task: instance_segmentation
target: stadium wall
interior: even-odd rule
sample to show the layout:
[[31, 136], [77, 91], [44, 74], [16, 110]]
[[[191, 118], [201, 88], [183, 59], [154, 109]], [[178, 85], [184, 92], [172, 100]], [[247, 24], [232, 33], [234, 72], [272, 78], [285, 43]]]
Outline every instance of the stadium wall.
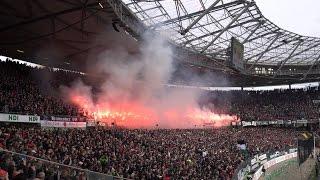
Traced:
[[254, 174], [252, 179], [254, 180], [258, 180], [261, 176], [263, 174], [262, 169], [264, 165], [265, 169], [267, 169], [277, 164], [286, 160], [287, 160], [297, 157], [297, 152], [292, 153], [288, 154], [287, 154], [273, 159], [268, 161], [264, 164], [260, 166], [256, 172]]

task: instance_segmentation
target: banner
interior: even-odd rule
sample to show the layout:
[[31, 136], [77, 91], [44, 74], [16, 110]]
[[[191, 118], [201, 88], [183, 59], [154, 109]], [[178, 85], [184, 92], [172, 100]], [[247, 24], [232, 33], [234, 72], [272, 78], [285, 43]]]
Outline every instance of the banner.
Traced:
[[270, 155], [270, 159], [272, 159], [281, 155], [279, 151], [274, 152], [276, 153]]
[[284, 124], [284, 121], [282, 120], [278, 120], [278, 124]]
[[256, 124], [259, 125], [269, 125], [269, 122], [267, 121], [257, 121]]
[[263, 165], [266, 161], [267, 163], [267, 155], [265, 154], [262, 155], [261, 154], [258, 158], [260, 162], [260, 164], [262, 164]]
[[242, 126], [252, 126], [252, 123], [247, 121], [242, 121]]
[[269, 121], [269, 124], [277, 124], [279, 122], [277, 121]]
[[254, 170], [259, 167], [260, 163], [259, 165], [259, 159], [258, 155], [255, 155], [251, 160], [251, 170]]
[[86, 128], [86, 122], [71, 122], [55, 121], [41, 121], [41, 127], [49, 127], [66, 128]]
[[285, 124], [290, 125], [292, 124], [291, 120], [287, 120], [286, 122], [285, 120]]
[[296, 123], [302, 123], [300, 124], [306, 123], [304, 124], [308, 123], [308, 120], [303, 119], [301, 120], [296, 120]]
[[38, 116], [27, 115], [11, 114], [6, 114], [0, 113], [0, 122], [10, 122], [27, 123], [40, 123], [40, 117]]
[[314, 104], [319, 104], [320, 102], [320, 100], [312, 100]]
[[313, 123], [320, 121], [320, 118], [319, 120], [315, 119], [311, 119], [307, 120], [306, 119], [303, 119], [299, 120], [282, 120], [266, 121], [241, 121], [242, 126], [255, 126], [272, 125], [284, 125], [301, 124], [301, 125], [310, 123], [314, 122]]
[[87, 125], [85, 126], [90, 127], [98, 126], [97, 125], [97, 123], [93, 121], [87, 121]]
[[52, 116], [48, 118], [48, 120], [55, 121], [62, 121], [77, 122], [85, 122], [86, 120], [86, 118], [82, 117], [75, 117], [59, 116]]

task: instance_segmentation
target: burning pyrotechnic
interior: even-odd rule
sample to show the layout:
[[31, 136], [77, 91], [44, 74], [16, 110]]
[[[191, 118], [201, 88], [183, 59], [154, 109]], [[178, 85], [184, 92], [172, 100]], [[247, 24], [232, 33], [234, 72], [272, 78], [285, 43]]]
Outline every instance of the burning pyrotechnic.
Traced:
[[157, 126], [163, 128], [186, 128], [203, 127], [203, 125], [208, 125], [218, 127], [229, 125], [232, 122], [237, 121], [237, 117], [226, 115], [219, 115], [214, 113], [209, 110], [201, 110], [197, 104], [197, 100], [200, 94], [199, 90], [192, 90], [177, 88], [170, 89], [164, 86], [170, 79], [174, 69], [172, 62], [172, 51], [169, 45], [161, 39], [157, 38], [151, 38], [147, 35], [140, 49], [140, 55], [131, 55], [122, 47], [118, 47], [114, 49], [105, 51], [99, 55], [99, 61], [96, 67], [96, 72], [109, 75], [105, 79], [105, 83], [100, 87], [101, 91], [93, 97], [91, 88], [80, 81], [76, 82], [71, 88], [63, 87], [63, 92], [73, 104], [75, 104], [87, 112], [87, 115], [92, 117], [107, 124], [113, 124], [130, 128], [153, 128]]
[[85, 99], [85, 97], [74, 96], [72, 102], [76, 104], [81, 108], [88, 112], [88, 116], [91, 117], [97, 121], [99, 121], [109, 125], [114, 124], [118, 126], [126, 127], [131, 128], [154, 128], [159, 125], [165, 128], [190, 128], [208, 126], [213, 127], [217, 127], [228, 126], [232, 122], [237, 122], [238, 120], [236, 116], [232, 116], [223, 114], [216, 114], [208, 110], [203, 110], [196, 108], [187, 108], [184, 112], [173, 109], [165, 110], [160, 112], [149, 107], [144, 106], [133, 102], [129, 103], [117, 104], [113, 105], [107, 104], [98, 104], [93, 107], [89, 108], [87, 104], [90, 100]]

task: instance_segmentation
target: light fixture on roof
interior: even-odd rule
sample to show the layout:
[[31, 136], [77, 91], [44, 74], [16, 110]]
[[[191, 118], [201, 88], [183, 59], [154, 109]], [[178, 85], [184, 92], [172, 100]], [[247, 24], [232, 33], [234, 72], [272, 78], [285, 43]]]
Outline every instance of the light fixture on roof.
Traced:
[[66, 64], [70, 65], [70, 62], [63, 62]]
[[98, 3], [101, 8], [104, 8], [102, 4], [100, 2]]
[[17, 49], [17, 52], [21, 53], [25, 53], [23, 52], [25, 51]]

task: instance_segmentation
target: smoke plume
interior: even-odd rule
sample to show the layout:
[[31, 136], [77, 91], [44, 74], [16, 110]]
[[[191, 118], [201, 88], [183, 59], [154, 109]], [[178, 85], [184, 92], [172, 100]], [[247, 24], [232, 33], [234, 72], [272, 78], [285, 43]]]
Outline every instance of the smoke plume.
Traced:
[[114, 123], [117, 125], [132, 128], [153, 128], [157, 127], [166, 128], [191, 128], [203, 126], [203, 124], [210, 123], [215, 126], [229, 125], [231, 121], [233, 121], [237, 118], [226, 115], [217, 115], [208, 110], [201, 110], [198, 105], [197, 101], [201, 92], [195, 89], [169, 88], [165, 86], [170, 80], [175, 68], [173, 60], [173, 51], [169, 44], [161, 37], [155, 37], [148, 33], [145, 36], [138, 49], [138, 53], [132, 53], [118, 42], [114, 47], [99, 53], [96, 64], [90, 66], [95, 68], [95, 73], [104, 76], [104, 83], [99, 87], [100, 91], [97, 93], [92, 93], [92, 88], [80, 81], [74, 82], [71, 87], [62, 87], [63, 94], [65, 94], [70, 101], [92, 114], [95, 119], [109, 124]]

